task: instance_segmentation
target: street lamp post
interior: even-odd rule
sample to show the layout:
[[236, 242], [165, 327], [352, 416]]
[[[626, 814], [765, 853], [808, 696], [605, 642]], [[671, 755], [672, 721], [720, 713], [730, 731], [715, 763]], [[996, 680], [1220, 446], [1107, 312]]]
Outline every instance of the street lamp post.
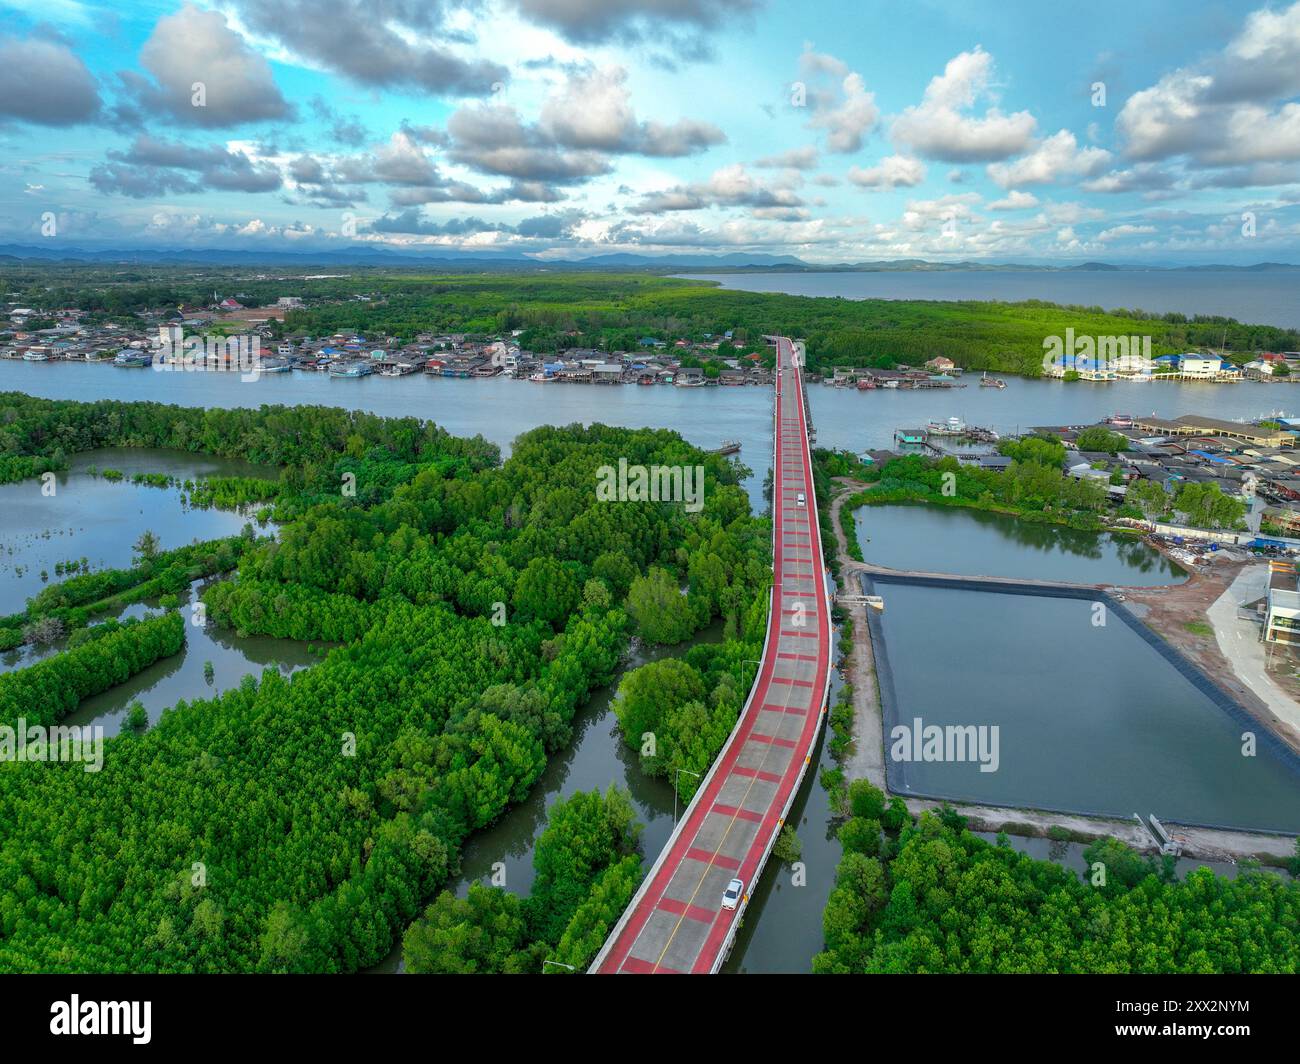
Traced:
[[698, 779], [702, 778], [700, 774], [683, 768], [678, 768], [674, 787], [674, 812], [673, 817], [675, 826], [677, 822], [677, 801], [678, 789], [680, 782], [680, 775], [684, 772]]
[[576, 968], [574, 966], [548, 959], [543, 961], [543, 969], [547, 965], [555, 965], [567, 969], [571, 972], [576, 972]]

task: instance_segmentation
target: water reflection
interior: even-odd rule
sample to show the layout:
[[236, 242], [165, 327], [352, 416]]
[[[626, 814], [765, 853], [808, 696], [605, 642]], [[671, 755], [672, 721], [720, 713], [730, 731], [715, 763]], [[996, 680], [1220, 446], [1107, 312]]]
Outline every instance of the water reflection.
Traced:
[[1126, 585], [1169, 584], [1185, 581], [1187, 574], [1139, 539], [1113, 534], [1082, 531], [1058, 525], [1031, 523], [1007, 514], [950, 507], [890, 504], [866, 506], [854, 511], [856, 534], [866, 561], [900, 570]]

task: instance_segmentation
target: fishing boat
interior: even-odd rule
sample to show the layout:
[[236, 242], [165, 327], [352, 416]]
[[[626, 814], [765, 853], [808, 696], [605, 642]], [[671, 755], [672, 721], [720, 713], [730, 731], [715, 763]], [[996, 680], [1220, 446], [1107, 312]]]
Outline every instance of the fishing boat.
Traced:
[[873, 380], [865, 378], [857, 380], [856, 386], [858, 390], [874, 390], [877, 386]]
[[1006, 388], [1006, 383], [1003, 379], [989, 377], [986, 371], [981, 378], [980, 383], [980, 387], [988, 387], [1002, 389]]
[[932, 435], [945, 436], [961, 436], [966, 434], [968, 428], [959, 417], [951, 417], [944, 421], [928, 421], [926, 428], [928, 433]]
[[538, 383], [549, 383], [554, 381], [558, 378], [552, 375], [548, 375], [541, 370], [530, 375], [528, 379], [533, 382]]
[[881, 387], [889, 389], [896, 389], [900, 387], [900, 382], [896, 379], [890, 379], [884, 381], [881, 385]]
[[45, 362], [49, 361], [49, 357], [48, 353], [41, 351], [28, 351], [23, 354], [22, 359], [28, 362]]
[[740, 441], [734, 440], [727, 440], [713, 452], [722, 455], [728, 455], [738, 453], [741, 449], [741, 445]]
[[267, 374], [289, 372], [293, 368], [291, 363], [287, 359], [277, 358], [262, 360], [256, 367], [257, 372]]
[[329, 376], [339, 378], [360, 378], [371, 374], [373, 370], [369, 362], [359, 361], [344, 363], [332, 365], [329, 369]]
[[134, 350], [125, 350], [118, 353], [112, 362], [116, 366], [130, 368], [141, 368], [151, 365], [152, 359], [148, 353]]
[[1126, 414], [1115, 414], [1105, 419], [1105, 423], [1113, 426], [1117, 428], [1128, 428], [1133, 426], [1133, 419], [1132, 415]]

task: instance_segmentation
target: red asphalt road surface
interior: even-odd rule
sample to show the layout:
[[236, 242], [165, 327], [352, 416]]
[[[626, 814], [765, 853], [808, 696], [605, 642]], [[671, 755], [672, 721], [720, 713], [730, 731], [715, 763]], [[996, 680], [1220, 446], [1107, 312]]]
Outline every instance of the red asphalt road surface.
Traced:
[[[766, 856], [804, 774], [822, 722], [830, 654], [830, 631], [822, 550], [816, 514], [801, 369], [793, 365], [792, 342], [782, 337], [778, 342], [774, 470], [774, 590], [762, 667], [739, 722], [656, 864], [590, 970], [601, 973], [711, 973], [720, 967], [736, 925], [761, 872]], [[721, 908], [722, 893], [733, 876], [745, 882], [745, 896], [736, 911]]]

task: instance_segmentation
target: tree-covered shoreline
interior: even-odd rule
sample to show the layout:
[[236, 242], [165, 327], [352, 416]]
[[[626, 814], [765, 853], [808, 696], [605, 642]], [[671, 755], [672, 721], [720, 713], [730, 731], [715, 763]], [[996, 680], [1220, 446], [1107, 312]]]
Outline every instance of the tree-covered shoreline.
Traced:
[[1300, 884], [1257, 869], [1246, 868], [1232, 881], [1202, 867], [1177, 880], [1171, 860], [1143, 856], [1115, 839], [1098, 840], [1084, 849], [1085, 873], [1016, 852], [1004, 835], [992, 844], [966, 830], [966, 821], [951, 809], [925, 813], [915, 821], [863, 780], [849, 786], [852, 816], [838, 829], [844, 851], [824, 916], [825, 950], [814, 959], [813, 971], [821, 974], [914, 973], [1088, 973], [1127, 974], [1293, 973], [1300, 969]]
[[[1068, 327], [1078, 336], [1150, 336], [1152, 355], [1222, 347], [1233, 361], [1246, 362], [1254, 352], [1300, 350], [1300, 332], [1222, 317], [1028, 301], [1017, 302], [850, 299], [750, 292], [722, 288], [717, 282], [636, 272], [561, 272], [538, 268], [507, 273], [461, 273], [352, 267], [340, 276], [306, 279], [299, 276], [265, 277], [242, 270], [157, 268], [113, 272], [81, 267], [70, 273], [32, 266], [5, 268], [0, 274], [29, 304], [51, 310], [71, 305], [88, 311], [88, 322], [139, 326], [150, 315], [164, 314], [183, 304], [206, 305], [215, 287], [239, 292], [252, 307], [272, 304], [285, 295], [305, 301], [271, 326], [274, 335], [346, 333], [411, 340], [422, 334], [453, 333], [490, 338], [518, 331], [520, 346], [544, 354], [575, 348], [636, 351], [642, 339], [700, 342], [732, 332], [720, 354], [761, 351], [764, 334], [777, 334], [805, 338], [811, 372], [826, 372], [835, 366], [876, 367], [915, 365], [943, 355], [968, 369], [1040, 376], [1047, 336], [1063, 337]], [[225, 330], [240, 323], [222, 320], [212, 327]]]

